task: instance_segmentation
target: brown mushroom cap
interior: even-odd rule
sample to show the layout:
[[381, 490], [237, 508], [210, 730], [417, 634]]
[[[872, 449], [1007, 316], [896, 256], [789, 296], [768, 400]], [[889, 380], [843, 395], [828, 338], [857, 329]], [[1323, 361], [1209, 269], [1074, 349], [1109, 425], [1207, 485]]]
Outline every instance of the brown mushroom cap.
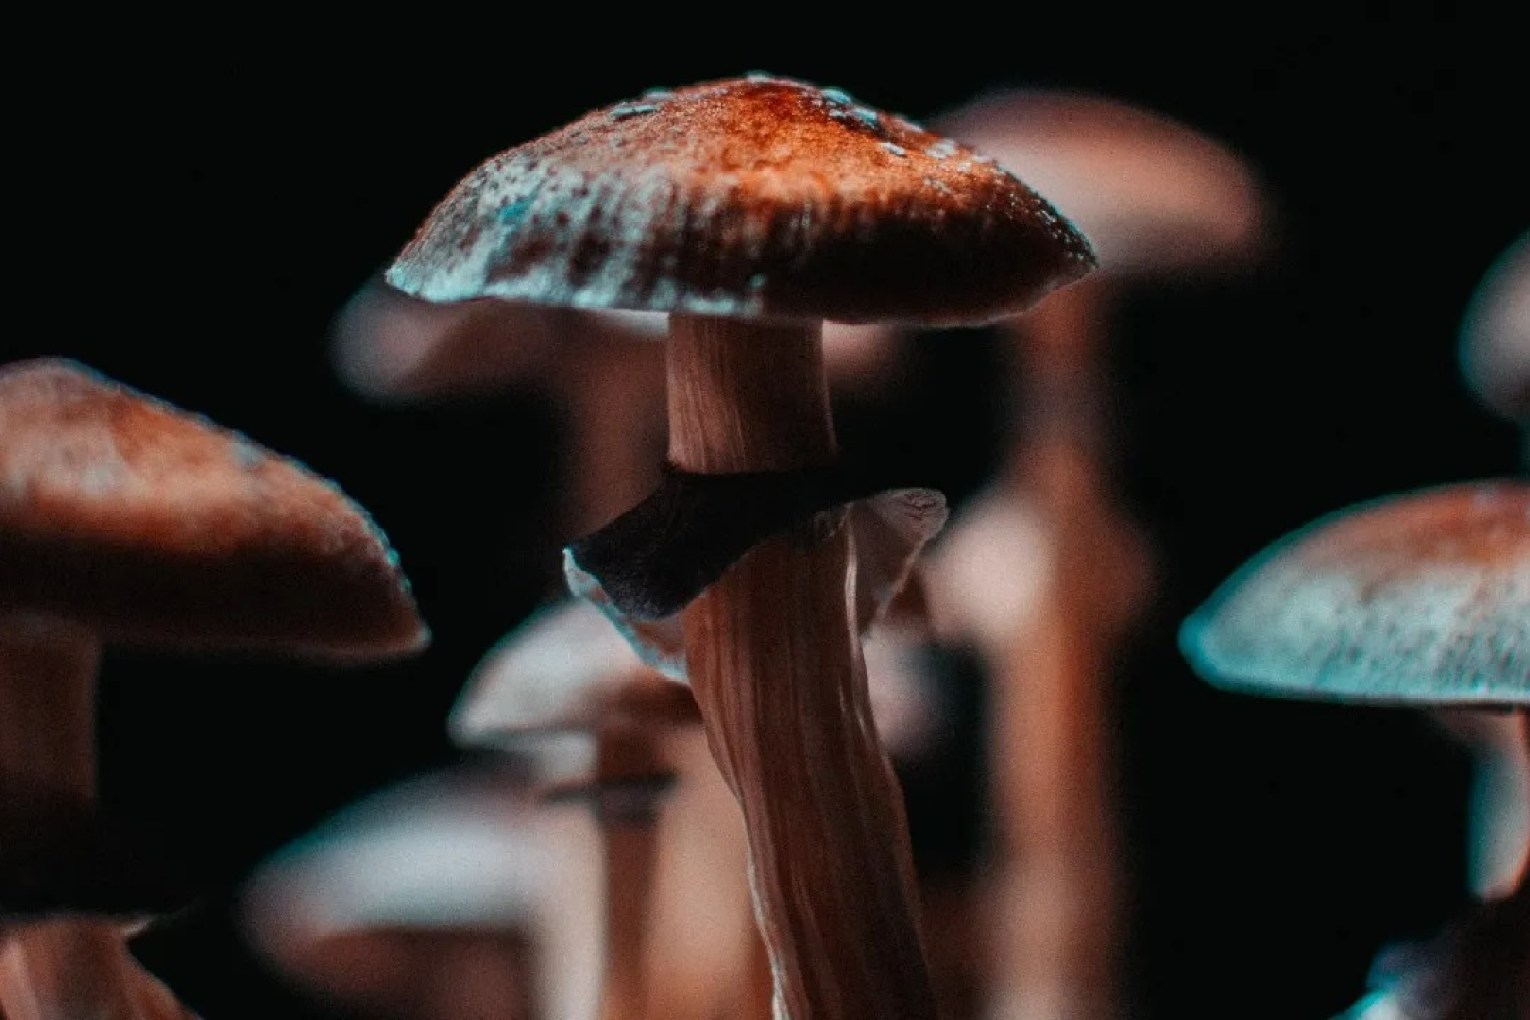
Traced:
[[1332, 514], [1275, 543], [1232, 576], [1182, 625], [1180, 646], [1198, 673], [1214, 685], [1268, 695], [1392, 703], [1521, 705], [1530, 703], [1530, 484], [1513, 480], [1455, 484], [1383, 499]]
[[1088, 236], [1106, 272], [1165, 274], [1237, 264], [1258, 251], [1268, 215], [1251, 169], [1231, 150], [1172, 118], [1117, 100], [1080, 91], [1014, 88], [991, 91], [931, 122], [941, 131], [992, 154], [1036, 188]]
[[419, 650], [429, 639], [395, 555], [370, 517], [331, 482], [244, 437], [66, 360], [44, 359], [0, 367], [0, 578], [0, 611], [47, 615], [80, 623], [109, 641], [199, 649], [265, 649], [323, 658], [377, 658]]
[[898, 117], [863, 106], [841, 91], [759, 74], [649, 93], [597, 111], [492, 158], [471, 173], [440, 203], [386, 274], [390, 285], [435, 302], [490, 296], [583, 307], [849, 322], [895, 320], [934, 324], [979, 323], [1020, 311], [1049, 291], [1084, 275], [1094, 264], [1088, 242], [1039, 195], [988, 158]]
[[1470, 299], [1461, 329], [1461, 352], [1466, 379], [1484, 402], [1503, 415], [1530, 425], [1530, 232], [1519, 238], [1494, 261]]

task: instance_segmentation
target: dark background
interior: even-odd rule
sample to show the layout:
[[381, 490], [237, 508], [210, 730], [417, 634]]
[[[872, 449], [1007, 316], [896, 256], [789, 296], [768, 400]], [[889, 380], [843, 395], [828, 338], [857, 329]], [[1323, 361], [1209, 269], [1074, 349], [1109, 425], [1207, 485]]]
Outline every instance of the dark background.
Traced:
[[[414, 662], [342, 672], [270, 661], [210, 661], [115, 650], [105, 662], [101, 713], [103, 794], [109, 807], [149, 824], [191, 861], [207, 896], [140, 951], [207, 1019], [310, 1013], [243, 951], [226, 923], [227, 894], [242, 870], [351, 799], [450, 757], [441, 722], [468, 670], [556, 581], [556, 411], [530, 387], [495, 398], [386, 408], [346, 392], [327, 358], [329, 320], [460, 176], [489, 155], [640, 90], [762, 69], [843, 87], [868, 103], [922, 120], [997, 84], [1070, 85], [1141, 103], [1222, 138], [1256, 166], [1279, 213], [1280, 247], [1264, 270], [1243, 279], [1139, 291], [1122, 309], [1116, 343], [1120, 483], [1165, 565], [1157, 603], [1122, 669], [1122, 739], [1134, 883], [1134, 984], [1145, 1017], [1324, 1018], [1357, 996], [1370, 957], [1384, 941], [1428, 933], [1463, 902], [1465, 755], [1413, 713], [1261, 701], [1217, 693], [1192, 677], [1173, 645], [1176, 625], [1224, 575], [1268, 541], [1327, 510], [1389, 491], [1516, 470], [1518, 433], [1477, 405], [1459, 380], [1455, 337], [1467, 299], [1491, 261], [1530, 225], [1523, 146], [1530, 87], [1495, 49], [1510, 27], [1418, 13], [1375, 21], [1359, 7], [1329, 9], [1320, 22], [1261, 22], [1229, 32], [1216, 25], [1120, 24], [1099, 8], [1000, 26], [963, 11], [961, 25], [828, 24], [823, 14], [735, 8], [685, 30], [679, 13], [539, 12], [539, 25], [432, 10], [322, 40], [298, 24], [102, 26], [87, 48], [72, 25], [13, 42], [42, 56], [36, 71], [9, 71], [10, 323], [0, 347], [5, 360], [60, 353], [231, 426], [337, 480], [390, 534], [436, 638]], [[992, 337], [978, 331], [913, 340], [918, 384], [882, 404], [844, 407], [846, 451], [963, 498], [990, 467], [1000, 420]], [[952, 852], [925, 829], [931, 854]]]

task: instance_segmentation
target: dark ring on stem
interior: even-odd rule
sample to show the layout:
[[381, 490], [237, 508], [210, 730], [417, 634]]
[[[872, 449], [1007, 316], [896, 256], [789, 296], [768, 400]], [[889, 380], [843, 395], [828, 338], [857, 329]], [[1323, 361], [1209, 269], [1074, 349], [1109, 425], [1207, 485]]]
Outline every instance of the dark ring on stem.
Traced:
[[618, 611], [634, 619], [655, 620], [676, 614], [758, 543], [775, 534], [800, 528], [805, 538], [834, 528], [838, 520], [815, 519], [818, 515], [874, 493], [874, 488], [856, 485], [849, 474], [836, 466], [793, 471], [698, 475], [666, 463], [660, 483], [647, 498], [600, 529], [568, 544], [580, 567], [598, 581]]

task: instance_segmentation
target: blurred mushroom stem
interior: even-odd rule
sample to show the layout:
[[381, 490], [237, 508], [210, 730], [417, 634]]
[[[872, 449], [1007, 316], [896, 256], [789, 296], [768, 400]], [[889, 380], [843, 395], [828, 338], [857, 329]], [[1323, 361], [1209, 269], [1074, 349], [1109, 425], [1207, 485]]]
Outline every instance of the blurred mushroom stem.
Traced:
[[[854, 551], [847, 527], [838, 526], [825, 536], [779, 535], [758, 545], [685, 609], [683, 619], [687, 670], [716, 761], [744, 811], [756, 916], [770, 954], [775, 990], [775, 1015], [782, 1020], [916, 1020], [937, 1015], [920, 939], [912, 857], [899, 787], [874, 726], [854, 609]], [[761, 323], [672, 314], [667, 354], [670, 460], [682, 470], [710, 474], [792, 470], [829, 465], [837, 456], [818, 324]]]
[[[37, 810], [63, 817], [90, 814], [96, 800], [95, 691], [101, 648], [97, 639], [83, 629], [39, 618], [0, 618], [0, 841], [8, 849], [20, 844], [39, 848], [24, 864], [45, 867], [51, 862], [45, 835], [35, 831]], [[8, 1020], [148, 1020], [189, 1015], [161, 985], [138, 966], [126, 949], [124, 922], [105, 918], [39, 919], [5, 922], [0, 945], [0, 1014]], [[46, 889], [46, 876], [26, 876], [41, 883]]]
[[1150, 568], [1146, 546], [1133, 523], [1118, 511], [1107, 481], [1108, 431], [1102, 292], [1099, 282], [1086, 280], [1051, 295], [1009, 326], [1014, 340], [1015, 398], [1021, 426], [1011, 446], [1005, 484], [1035, 507], [1046, 527], [1051, 554], [1032, 612], [1012, 634], [993, 685], [998, 885], [994, 931], [995, 1017], [1076, 1018], [1116, 1016], [1122, 937], [1121, 901], [1124, 883], [1116, 792], [1116, 718], [1111, 676], [1119, 639], [1145, 598]]
[[659, 738], [647, 733], [606, 730], [598, 736], [596, 775], [601, 788], [597, 794], [596, 817], [604, 844], [606, 865], [605, 942], [607, 957], [600, 1015], [603, 1020], [636, 1020], [648, 1016], [648, 933], [656, 855], [656, 794], [652, 788], [653, 777], [665, 771]]

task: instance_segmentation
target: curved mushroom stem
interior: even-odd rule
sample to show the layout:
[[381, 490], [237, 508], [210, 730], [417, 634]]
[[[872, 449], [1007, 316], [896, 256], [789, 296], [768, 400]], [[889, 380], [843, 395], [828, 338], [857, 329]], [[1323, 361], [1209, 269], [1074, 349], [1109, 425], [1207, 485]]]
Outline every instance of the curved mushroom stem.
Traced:
[[[0, 620], [0, 846], [38, 845], [36, 810], [83, 817], [93, 809], [96, 797], [95, 692], [101, 649], [95, 637], [75, 627], [36, 618]], [[82, 1017], [116, 1020], [160, 1018], [184, 1014], [167, 1011], [167, 1002], [180, 1011], [172, 996], [140, 968], [126, 950], [123, 924], [115, 920], [73, 918], [19, 923], [4, 930], [0, 963], [0, 1014], [12, 1020], [77, 1020]], [[46, 867], [51, 861], [44, 845], [38, 859], [23, 864]]]
[[[899, 787], [874, 726], [854, 610], [854, 551], [848, 529], [838, 526], [828, 537], [778, 536], [761, 543], [685, 609], [683, 616], [687, 669], [715, 758], [744, 812], [756, 913], [770, 956], [775, 989], [775, 1015], [782, 1020], [914, 1020], [937, 1015], [920, 937], [912, 857]], [[684, 470], [702, 473], [785, 471], [828, 464], [837, 456], [822, 356], [821, 325], [772, 324], [672, 315], [667, 349], [670, 460]]]
[[1134, 525], [1116, 510], [1105, 480], [1108, 424], [1101, 366], [1104, 343], [1100, 285], [1087, 280], [1054, 294], [1013, 325], [1018, 372], [1015, 400], [1024, 423], [1010, 451], [1007, 482], [1036, 505], [1049, 530], [1052, 557], [1034, 612], [1001, 652], [993, 694], [999, 885], [995, 931], [997, 989], [993, 1017], [1073, 1018], [1115, 1016], [1121, 944], [1119, 838], [1115, 791], [1114, 707], [1109, 681], [1115, 647], [1145, 595], [1149, 565], [1144, 543]]

